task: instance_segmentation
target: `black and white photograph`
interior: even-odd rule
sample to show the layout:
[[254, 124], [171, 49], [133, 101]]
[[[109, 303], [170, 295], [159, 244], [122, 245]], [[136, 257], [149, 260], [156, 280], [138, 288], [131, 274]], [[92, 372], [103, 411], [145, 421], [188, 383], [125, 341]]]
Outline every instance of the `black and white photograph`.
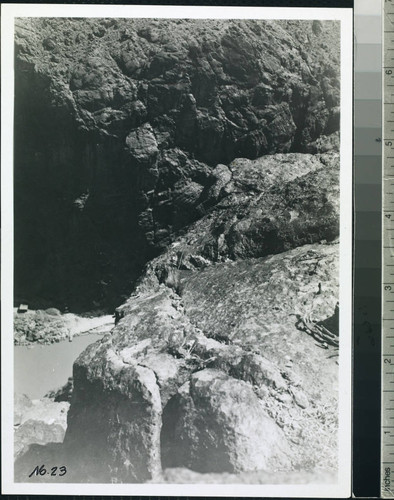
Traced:
[[10, 199], [2, 243], [13, 264], [3, 268], [3, 388], [7, 411], [2, 426], [8, 493], [94, 494], [158, 494], [280, 496], [291, 493], [301, 496], [348, 496], [350, 492], [350, 455], [352, 147], [352, 26], [350, 9], [296, 9], [111, 6], [38, 6], [8, 11], [9, 52], [8, 99], [2, 119], [9, 140], [2, 154], [3, 195]]

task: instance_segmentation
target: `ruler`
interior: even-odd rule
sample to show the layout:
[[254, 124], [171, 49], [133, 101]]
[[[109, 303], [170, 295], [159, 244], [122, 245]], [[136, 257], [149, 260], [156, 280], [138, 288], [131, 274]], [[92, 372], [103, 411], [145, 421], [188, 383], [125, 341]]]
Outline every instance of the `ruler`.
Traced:
[[382, 359], [381, 378], [382, 388], [381, 411], [381, 494], [382, 498], [394, 498], [394, 1], [387, 0], [383, 2], [383, 69], [382, 73], [383, 93], [383, 108], [382, 112], [383, 122], [382, 161], [383, 165], [382, 194], [382, 312]]

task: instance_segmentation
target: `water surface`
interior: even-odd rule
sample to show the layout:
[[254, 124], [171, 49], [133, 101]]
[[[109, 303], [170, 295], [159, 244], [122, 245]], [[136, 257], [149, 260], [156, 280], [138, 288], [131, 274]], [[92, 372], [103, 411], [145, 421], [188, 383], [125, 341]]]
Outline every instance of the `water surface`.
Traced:
[[74, 338], [72, 342], [64, 341], [50, 345], [14, 346], [14, 392], [27, 394], [31, 399], [37, 399], [43, 397], [48, 391], [59, 388], [67, 382], [68, 377], [72, 376], [72, 367], [73, 363], [80, 353], [90, 344], [101, 338], [104, 334], [96, 333], [92, 333]]

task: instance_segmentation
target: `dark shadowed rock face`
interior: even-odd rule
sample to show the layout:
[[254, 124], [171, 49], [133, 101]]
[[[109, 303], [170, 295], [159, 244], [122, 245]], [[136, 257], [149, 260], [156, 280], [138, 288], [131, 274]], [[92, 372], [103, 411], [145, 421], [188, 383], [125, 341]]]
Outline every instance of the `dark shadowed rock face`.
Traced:
[[[41, 19], [18, 19], [16, 24], [15, 179], [15, 224], [16, 294], [61, 302], [75, 309], [100, 305], [114, 306], [121, 302], [119, 297], [129, 292], [143, 265], [171, 242], [175, 233], [201, 216], [201, 209], [208, 210], [220, 195], [229, 173], [224, 168], [236, 158], [256, 159], [262, 155], [291, 152], [325, 152], [338, 147], [339, 109], [339, 23], [323, 22], [317, 31], [312, 21], [157, 20], [135, 19]], [[257, 226], [234, 227], [227, 238], [235, 256], [242, 252], [254, 254], [256, 249], [243, 248], [238, 233], [264, 230], [275, 233], [282, 230], [283, 221], [260, 221]], [[282, 251], [292, 246], [275, 244], [270, 252]], [[238, 166], [234, 162], [232, 172], [237, 174]]]

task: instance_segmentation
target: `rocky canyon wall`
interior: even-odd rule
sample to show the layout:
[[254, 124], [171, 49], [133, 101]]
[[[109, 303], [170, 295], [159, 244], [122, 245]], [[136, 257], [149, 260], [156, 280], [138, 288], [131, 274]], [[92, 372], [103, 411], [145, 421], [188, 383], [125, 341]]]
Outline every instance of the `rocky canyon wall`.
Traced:
[[219, 192], [213, 196], [212, 187], [222, 175], [222, 183], [231, 174], [217, 164], [229, 165], [235, 158], [255, 159], [263, 155], [293, 152], [315, 153], [337, 148], [339, 123], [339, 26], [332, 22], [209, 20], [84, 19], [41, 19], [16, 20], [15, 88], [15, 223], [16, 295], [34, 302], [84, 309], [98, 306], [112, 308], [126, 298], [143, 265], [167, 246], [179, 230], [201, 217], [220, 196]]

